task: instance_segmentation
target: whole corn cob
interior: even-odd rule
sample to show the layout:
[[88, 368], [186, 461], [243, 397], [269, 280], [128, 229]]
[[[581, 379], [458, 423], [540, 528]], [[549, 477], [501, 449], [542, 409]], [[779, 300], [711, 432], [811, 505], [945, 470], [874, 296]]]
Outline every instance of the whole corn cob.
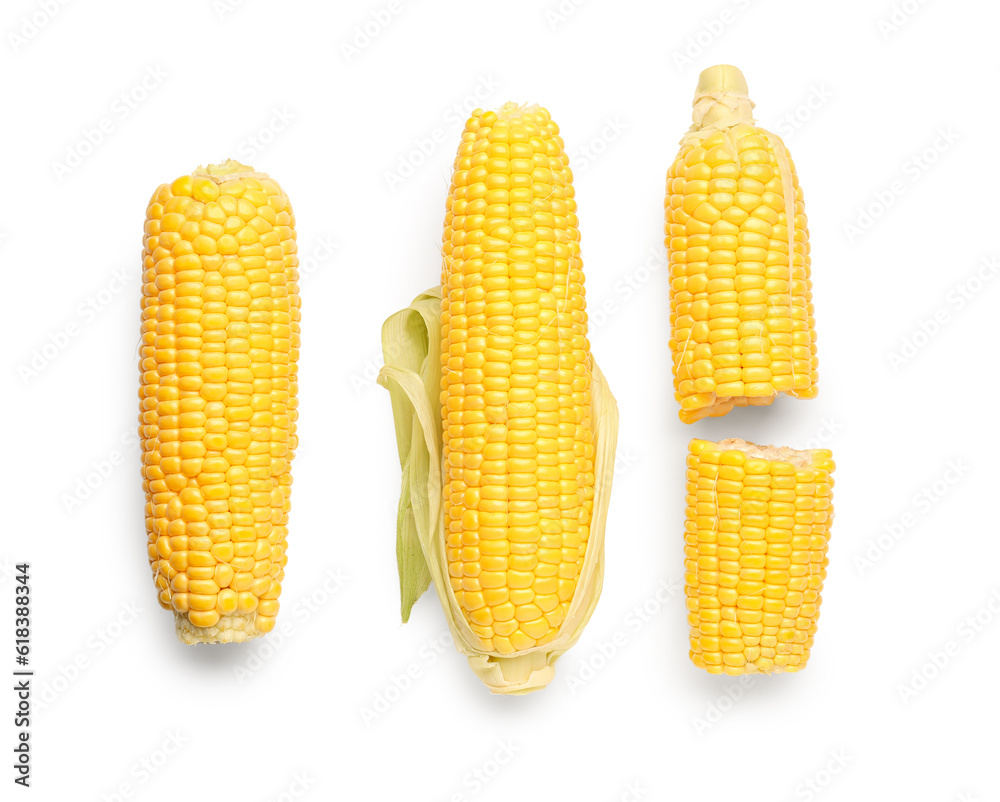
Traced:
[[817, 366], [810, 273], [809, 238], [801, 190], [792, 160], [779, 137], [755, 125], [743, 73], [731, 66], [716, 66], [702, 72], [694, 100], [693, 123], [667, 176], [665, 234], [670, 260], [671, 341], [676, 393], [683, 422], [724, 414], [735, 406], [771, 404], [780, 392], [803, 399], [816, 396]]
[[712, 673], [740, 674], [797, 671], [806, 666], [817, 625], [833, 514], [832, 494], [834, 462], [828, 450], [798, 451], [731, 439], [716, 443], [695, 439], [690, 442], [687, 464], [687, 509], [685, 525], [686, 590], [692, 662]]
[[[416, 362], [433, 372], [423, 374], [420, 392], [435, 393], [427, 407], [441, 410], [429, 461], [441, 460], [442, 472], [435, 487], [415, 491], [437, 495], [441, 518], [439, 530], [421, 538], [421, 548], [459, 645], [482, 678], [495, 692], [518, 693], [544, 686], [552, 676], [552, 664], [578, 636], [595, 605], [600, 588], [604, 519], [611, 477], [617, 420], [614, 402], [590, 356], [579, 236], [571, 173], [558, 128], [543, 107], [508, 104], [498, 112], [477, 110], [467, 123], [456, 161], [445, 221], [441, 292], [426, 294], [414, 304], [429, 337], [438, 338], [440, 370], [433, 371], [433, 350], [427, 345]], [[387, 366], [380, 381], [392, 390], [398, 434], [416, 402], [402, 398], [398, 339], [416, 320], [405, 312], [387, 322], [383, 337]], [[405, 496], [411, 446], [400, 438]], [[404, 544], [400, 542], [405, 617], [408, 613]], [[441, 297], [437, 332], [426, 306]], [[409, 514], [401, 508], [401, 532]]]
[[453, 591], [472, 628], [487, 649], [507, 654], [550, 642], [565, 619], [587, 548], [594, 487], [589, 351], [576, 207], [568, 166], [556, 126], [544, 109], [507, 106], [498, 115], [490, 111], [470, 119], [459, 153], [445, 221], [442, 282], [442, 405], [447, 483], [444, 490], [448, 561]]
[[186, 643], [243, 641], [269, 632], [274, 626], [286, 558], [286, 529], [291, 481], [290, 464], [296, 444], [299, 303], [294, 217], [288, 198], [275, 181], [249, 167], [230, 161], [194, 171], [156, 189], [147, 209], [143, 257], [140, 430], [149, 556], [161, 606], [174, 612], [177, 636]]

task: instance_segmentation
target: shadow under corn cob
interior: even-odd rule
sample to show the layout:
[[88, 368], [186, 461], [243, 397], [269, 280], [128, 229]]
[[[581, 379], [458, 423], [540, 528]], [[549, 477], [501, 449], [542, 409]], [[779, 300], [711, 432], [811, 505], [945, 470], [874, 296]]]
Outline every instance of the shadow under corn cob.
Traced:
[[147, 209], [143, 258], [140, 428], [149, 558], [161, 606], [174, 612], [177, 637], [188, 644], [242, 641], [267, 633], [274, 627], [284, 570], [291, 479], [290, 464], [297, 441], [295, 433], [300, 308], [294, 218], [289, 200], [276, 182], [246, 166], [230, 161], [195, 171], [157, 189]]

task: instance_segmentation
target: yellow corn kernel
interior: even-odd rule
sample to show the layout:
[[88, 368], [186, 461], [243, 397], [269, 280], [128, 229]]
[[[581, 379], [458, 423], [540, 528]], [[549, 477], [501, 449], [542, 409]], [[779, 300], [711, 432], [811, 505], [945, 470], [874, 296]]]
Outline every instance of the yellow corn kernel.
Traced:
[[[695, 439], [689, 444], [685, 541], [685, 587], [690, 628], [690, 656], [693, 663], [713, 673], [742, 674], [800, 670], [806, 666], [818, 620], [832, 514], [833, 459], [828, 450], [798, 451], [732, 439], [716, 443]], [[813, 509], [821, 498], [828, 506], [828, 515], [805, 522], [796, 517], [796, 509]], [[707, 474], [721, 478], [702, 479]]]
[[681, 142], [680, 151], [668, 171], [665, 204], [665, 240], [670, 262], [670, 313], [675, 392], [683, 422], [725, 414], [735, 406], [771, 404], [781, 392], [799, 398], [815, 398], [817, 378], [816, 336], [812, 308], [809, 239], [802, 192], [791, 158], [779, 137], [755, 125], [744, 76], [733, 66], [716, 66], [702, 72], [694, 99], [694, 123]]
[[243, 641], [271, 630], [278, 610], [277, 596], [284, 573], [290, 484], [289, 466], [296, 445], [297, 385], [300, 307], [294, 219], [288, 199], [275, 182], [239, 163], [230, 161], [200, 169], [158, 188], [148, 205], [144, 239], [141, 338], [140, 431], [150, 561], [161, 604], [174, 611], [177, 635], [185, 643]]

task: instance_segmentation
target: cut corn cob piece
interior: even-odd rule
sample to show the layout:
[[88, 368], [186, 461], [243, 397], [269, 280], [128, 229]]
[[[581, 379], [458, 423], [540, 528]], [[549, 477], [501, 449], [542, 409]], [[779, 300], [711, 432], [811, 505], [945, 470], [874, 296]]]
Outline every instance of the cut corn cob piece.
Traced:
[[719, 416], [738, 406], [771, 404], [780, 393], [799, 398], [816, 397], [817, 365], [810, 271], [809, 239], [802, 193], [791, 157], [779, 137], [755, 125], [744, 76], [736, 67], [720, 65], [702, 72], [694, 100], [693, 124], [667, 174], [665, 239], [670, 261], [671, 346], [676, 397], [681, 406], [680, 419], [689, 423], [706, 416]]
[[386, 363], [379, 381], [390, 389], [404, 476], [397, 545], [405, 621], [414, 600], [433, 580], [460, 650], [492, 692], [522, 693], [542, 687], [552, 678], [554, 661], [576, 641], [597, 602], [603, 570], [603, 534], [617, 435], [617, 406], [590, 354], [572, 175], [557, 127], [545, 109], [507, 104], [498, 112], [476, 111], [467, 123], [456, 161], [445, 221], [441, 291], [429, 291], [387, 322], [382, 332]]
[[829, 450], [798, 451], [731, 439], [716, 443], [695, 439], [689, 445], [685, 533], [685, 582], [690, 638], [690, 656], [694, 664], [712, 673], [732, 675], [799, 671], [806, 665], [817, 626], [833, 512], [832, 495], [834, 462]]
[[239, 642], [265, 634], [274, 627], [286, 559], [286, 529], [291, 482], [290, 465], [296, 444], [297, 368], [300, 318], [294, 216], [287, 196], [270, 177], [234, 161], [199, 169], [157, 189], [147, 208], [143, 257], [140, 424], [148, 554], [161, 606], [174, 612], [176, 636], [185, 643]]

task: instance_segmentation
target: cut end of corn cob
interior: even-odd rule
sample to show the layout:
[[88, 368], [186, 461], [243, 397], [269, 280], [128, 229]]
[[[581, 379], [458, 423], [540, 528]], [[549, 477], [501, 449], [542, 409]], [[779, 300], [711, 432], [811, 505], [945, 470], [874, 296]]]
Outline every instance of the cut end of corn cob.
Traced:
[[186, 643], [238, 642], [269, 632], [274, 626], [284, 569], [291, 479], [290, 466], [296, 444], [299, 305], [294, 216], [287, 196], [269, 176], [232, 160], [202, 168], [159, 187], [147, 208], [143, 257], [140, 423], [149, 558], [161, 606], [175, 612], [177, 636]]
[[687, 509], [685, 525], [685, 580], [692, 663], [712, 673], [733, 675], [800, 671], [806, 665], [817, 626], [833, 512], [832, 495], [834, 464], [830, 450], [799, 451], [785, 447], [761, 446], [737, 438], [716, 443], [695, 439], [690, 442], [687, 464]]
[[723, 415], [736, 406], [771, 404], [779, 394], [808, 399], [816, 396], [817, 367], [810, 270], [809, 243], [802, 193], [792, 160], [779, 137], [755, 125], [744, 78], [737, 68], [722, 64], [702, 72], [694, 102], [693, 125], [682, 140], [679, 154], [668, 171], [665, 204], [665, 242], [670, 256], [671, 340], [676, 394], [682, 420], [689, 423], [707, 416]]
[[789, 447], [769, 445], [760, 445], [738, 438], [729, 438], [720, 441], [716, 444], [719, 449], [740, 451], [752, 458], [766, 460], [783, 461], [804, 468], [812, 464], [814, 452], [797, 450]]

